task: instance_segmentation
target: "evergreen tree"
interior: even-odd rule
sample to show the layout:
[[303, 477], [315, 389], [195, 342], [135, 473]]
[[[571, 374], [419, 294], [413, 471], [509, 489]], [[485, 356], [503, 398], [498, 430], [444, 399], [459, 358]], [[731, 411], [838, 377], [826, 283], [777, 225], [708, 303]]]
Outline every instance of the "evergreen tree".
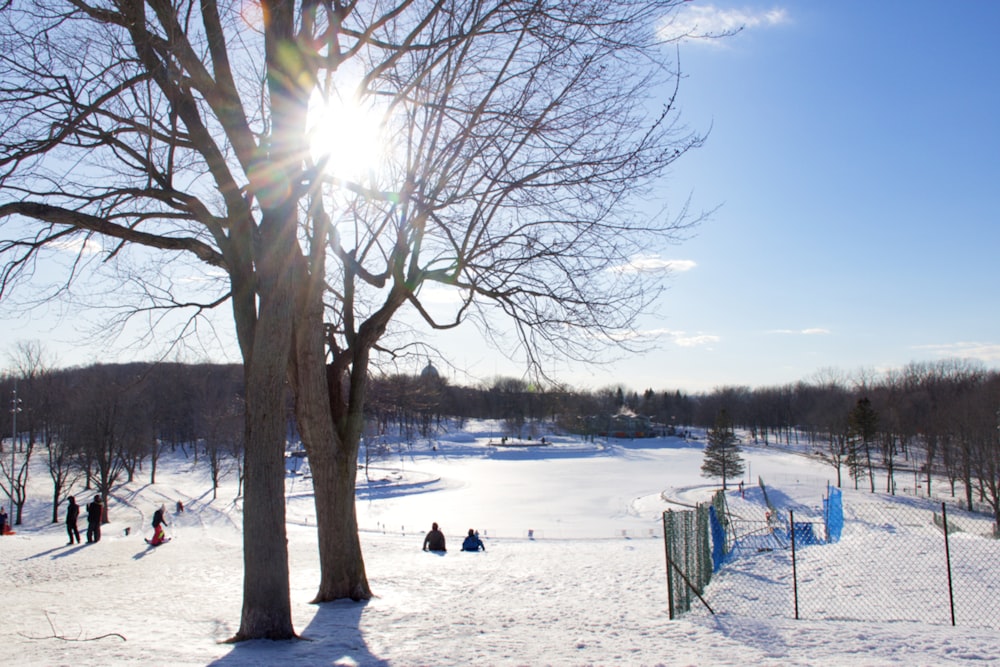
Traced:
[[701, 469], [704, 477], [722, 477], [723, 489], [726, 490], [727, 480], [742, 475], [744, 471], [744, 464], [734, 431], [732, 420], [724, 408], [718, 413], [712, 428], [708, 431], [703, 463]]
[[866, 397], [858, 400], [849, 417], [849, 430], [848, 435], [849, 441], [848, 464], [855, 481], [855, 489], [857, 489], [859, 478], [867, 472], [869, 479], [871, 493], [875, 492], [871, 448], [876, 436], [878, 428], [878, 415], [872, 406], [870, 400]]

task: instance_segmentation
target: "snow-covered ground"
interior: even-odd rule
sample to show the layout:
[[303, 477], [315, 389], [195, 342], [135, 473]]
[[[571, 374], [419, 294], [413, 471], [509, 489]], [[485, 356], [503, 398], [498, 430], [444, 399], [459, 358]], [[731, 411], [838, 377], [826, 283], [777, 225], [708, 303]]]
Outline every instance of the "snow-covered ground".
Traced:
[[[661, 511], [708, 499], [716, 484], [700, 476], [701, 443], [671, 438], [590, 443], [552, 436], [548, 447], [492, 447], [487, 427], [474, 426], [380, 460], [359, 477], [358, 514], [369, 579], [376, 597], [367, 603], [309, 604], [319, 578], [309, 480], [290, 475], [287, 486], [293, 620], [303, 641], [222, 644], [239, 626], [242, 581], [241, 516], [231, 477], [213, 502], [207, 468], [179, 455], [161, 463], [154, 486], [144, 472], [135, 483], [116, 488], [101, 543], [67, 547], [64, 526], [49, 524], [48, 477], [38, 468], [25, 523], [15, 536], [0, 537], [0, 644], [5, 665], [102, 665], [141, 662], [157, 665], [456, 665], [844, 665], [1000, 663], [1000, 633], [995, 628], [946, 625], [938, 622], [794, 620], [785, 612], [763, 616], [696, 610], [679, 620], [668, 620]], [[779, 497], [796, 503], [796, 517], [818, 507], [833, 469], [799, 454], [754, 448], [745, 450], [747, 484], [761, 476]], [[775, 559], [744, 559], [709, 585], [709, 601], [759, 593], [746, 581], [772, 581]], [[857, 527], [850, 541], [810, 548], [805, 559], [805, 574], [819, 579], [863, 535]], [[172, 543], [153, 550], [143, 542], [153, 510], [163, 501], [168, 505]], [[420, 551], [423, 536], [433, 520], [439, 522], [450, 543], [444, 557]], [[485, 536], [486, 553], [459, 553], [460, 540], [470, 527]], [[983, 557], [1000, 566], [996, 542], [987, 541]], [[926, 586], [914, 577], [911, 597], [921, 602]], [[748, 493], [743, 512], [764, 511]], [[172, 513], [177, 499], [187, 506], [182, 515]]]

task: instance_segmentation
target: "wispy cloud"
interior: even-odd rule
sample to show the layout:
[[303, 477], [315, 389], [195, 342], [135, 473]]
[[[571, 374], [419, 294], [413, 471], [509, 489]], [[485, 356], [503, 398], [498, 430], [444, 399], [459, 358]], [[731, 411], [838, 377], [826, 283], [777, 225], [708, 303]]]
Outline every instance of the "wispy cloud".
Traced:
[[202, 272], [179, 277], [177, 281], [181, 283], [194, 284], [200, 284], [217, 282], [228, 278], [227, 272], [223, 269], [216, 267], [206, 267]]
[[765, 10], [755, 8], [749, 9], [721, 8], [711, 4], [702, 4], [694, 2], [683, 3], [682, 8], [661, 27], [661, 35], [667, 39], [701, 40], [742, 30], [765, 28], [787, 23], [791, 20], [788, 11], [779, 7]]
[[611, 271], [618, 273], [644, 273], [667, 272], [683, 272], [688, 271], [696, 267], [696, 262], [689, 260], [666, 259], [655, 255], [639, 255], [632, 258], [628, 263], [613, 267]]
[[635, 339], [641, 338], [648, 339], [660, 338], [669, 340], [679, 347], [684, 347], [688, 348], [709, 346], [720, 341], [721, 337], [717, 335], [699, 332], [695, 333], [666, 329], [652, 329], [635, 332], [628, 337]]
[[1000, 362], [1000, 344], [994, 343], [970, 342], [957, 342], [953, 343], [916, 346], [913, 349], [924, 350], [943, 358], [956, 358], [975, 359], [985, 362]]
[[681, 347], [706, 347], [718, 342], [722, 339], [719, 336], [710, 334], [686, 334], [683, 332], [674, 332], [673, 339], [676, 344]]
[[93, 237], [81, 237], [77, 236], [64, 240], [57, 241], [49, 245], [52, 248], [61, 251], [75, 254], [86, 255], [92, 255], [100, 253], [103, 249], [101, 243]]
[[806, 328], [804, 329], [777, 329], [768, 331], [769, 334], [792, 335], [827, 335], [831, 333], [830, 330], [823, 328]]

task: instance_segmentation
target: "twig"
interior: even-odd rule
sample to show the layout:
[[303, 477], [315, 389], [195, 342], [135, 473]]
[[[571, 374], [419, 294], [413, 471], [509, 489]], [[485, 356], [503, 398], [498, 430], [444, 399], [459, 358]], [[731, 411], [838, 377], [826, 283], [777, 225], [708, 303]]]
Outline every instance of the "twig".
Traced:
[[52, 636], [47, 636], [37, 637], [19, 633], [23, 637], [34, 640], [51, 639], [57, 639], [69, 642], [78, 642], [95, 641], [111, 637], [117, 637], [123, 641], [127, 641], [126, 637], [118, 633], [109, 633], [95, 637], [85, 638], [71, 638], [63, 636], [57, 633], [49, 613], [45, 611], [45, 615], [52, 631]]

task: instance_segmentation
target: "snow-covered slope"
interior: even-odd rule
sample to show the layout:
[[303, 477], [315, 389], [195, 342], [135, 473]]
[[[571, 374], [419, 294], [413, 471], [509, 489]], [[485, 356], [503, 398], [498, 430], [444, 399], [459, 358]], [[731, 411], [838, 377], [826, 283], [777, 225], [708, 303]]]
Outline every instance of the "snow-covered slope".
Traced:
[[[674, 439], [590, 443], [559, 437], [545, 447], [496, 447], [476, 425], [459, 434], [408, 448], [360, 473], [358, 511], [369, 579], [377, 597], [367, 603], [308, 604], [319, 580], [309, 479], [290, 475], [287, 486], [293, 620], [304, 641], [220, 644], [238, 629], [242, 586], [241, 517], [233, 479], [228, 478], [214, 501], [205, 468], [179, 456], [161, 462], [155, 486], [142, 478], [115, 491], [101, 543], [67, 547], [64, 526], [48, 524], [47, 478], [40, 468], [33, 479], [34, 497], [18, 535], [0, 538], [0, 579], [4, 583], [0, 640], [6, 665], [98, 665], [138, 663], [161, 665], [465, 665], [635, 665], [992, 664], [1000, 662], [1000, 637], [996, 630], [909, 622], [875, 623], [813, 621], [695, 613], [679, 621], [668, 621], [660, 515], [663, 509], [708, 499], [715, 485], [700, 477], [700, 444]], [[748, 448], [748, 481], [761, 476], [804, 511], [818, 504], [832, 469], [796, 454]], [[153, 510], [166, 502], [173, 542], [153, 550], [143, 542]], [[448, 536], [450, 550], [444, 557], [421, 552], [422, 537], [434, 520]], [[487, 552], [473, 555], [456, 550], [469, 527], [484, 533]], [[183, 515], [172, 512], [177, 499], [186, 505]]]

